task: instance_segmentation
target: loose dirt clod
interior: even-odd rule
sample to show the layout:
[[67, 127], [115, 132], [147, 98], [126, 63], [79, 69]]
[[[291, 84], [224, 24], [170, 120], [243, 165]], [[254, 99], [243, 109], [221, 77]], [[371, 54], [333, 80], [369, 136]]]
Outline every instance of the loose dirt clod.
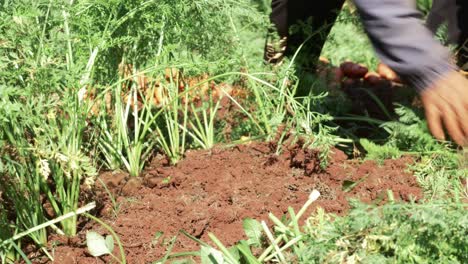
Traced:
[[[386, 161], [381, 167], [371, 161], [348, 161], [345, 154], [336, 149], [332, 155], [330, 165], [325, 171], [310, 171], [310, 164], [320, 164], [316, 156], [297, 147], [273, 158], [273, 151], [269, 143], [253, 144], [227, 149], [218, 148], [210, 151], [189, 151], [185, 159], [175, 167], [163, 166], [156, 161], [148, 166], [144, 182], [148, 185], [142, 187], [130, 197], [119, 197], [118, 201], [122, 204], [116, 219], [110, 214], [100, 217], [111, 226], [120, 237], [126, 251], [128, 263], [148, 263], [157, 259], [164, 255], [168, 241], [182, 229], [209, 243], [208, 232], [213, 232], [225, 245], [230, 245], [243, 238], [242, 220], [248, 217], [267, 221], [269, 211], [281, 218], [290, 206], [297, 210], [304, 204], [313, 189], [318, 189], [323, 193], [315, 205], [323, 207], [327, 211], [342, 215], [349, 209], [348, 198], [358, 198], [366, 202], [382, 202], [386, 197], [387, 190], [392, 190], [396, 199], [403, 200], [416, 199], [423, 197], [414, 177], [405, 171], [411, 159], [392, 160]], [[55, 249], [56, 263], [72, 259], [79, 263], [104, 263], [107, 259], [96, 259], [87, 255], [85, 248], [71, 247], [65, 243]], [[173, 252], [196, 250], [200, 246], [180, 235]], [[97, 224], [88, 223], [80, 233], [82, 238], [86, 230], [92, 229], [104, 234], [105, 230]], [[164, 232], [164, 237], [154, 241], [154, 236], [160, 231]], [[344, 188], [351, 182], [356, 184], [351, 188]]]

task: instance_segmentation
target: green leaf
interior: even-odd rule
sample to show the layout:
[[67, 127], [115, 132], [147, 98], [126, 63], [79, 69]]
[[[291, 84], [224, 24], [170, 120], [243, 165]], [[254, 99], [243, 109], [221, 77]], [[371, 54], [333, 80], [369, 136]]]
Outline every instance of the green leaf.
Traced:
[[261, 246], [262, 232], [262, 227], [260, 223], [256, 220], [249, 218], [248, 218], [243, 221], [243, 225], [244, 231], [245, 232], [248, 239], [247, 241], [249, 245], [259, 247]]
[[389, 144], [385, 145], [378, 145], [368, 139], [362, 138], [361, 140], [360, 138], [360, 143], [363, 148], [367, 152], [366, 159], [374, 160], [378, 160], [391, 159], [398, 158], [402, 155], [398, 148]]
[[250, 247], [247, 242], [248, 241], [243, 240], [239, 242], [239, 243], [237, 246], [238, 249], [243, 256], [248, 262], [246, 263], [255, 264], [260, 264], [260, 263], [251, 251]]
[[233, 264], [238, 263], [235, 258], [231, 253], [222, 243], [214, 234], [210, 233], [208, 234], [210, 238], [218, 248], [219, 248], [223, 255], [223, 258], [227, 264], [228, 263]]
[[152, 241], [152, 245], [157, 245], [159, 240], [160, 240], [160, 238], [165, 234], [161, 231], [158, 231], [158, 233], [157, 231], [153, 237]]
[[223, 253], [211, 247], [203, 246], [202, 247], [200, 252], [201, 254], [201, 263], [204, 264], [221, 264], [225, 263], [224, 260]]
[[342, 189], [344, 192], [348, 192], [353, 189], [353, 188], [356, 184], [356, 182], [355, 181], [345, 180], [342, 185]]
[[92, 231], [88, 231], [86, 235], [86, 241], [88, 250], [92, 256], [97, 257], [108, 254], [110, 254], [109, 248], [107, 246], [106, 239], [104, 239], [104, 237], [97, 233]]
[[111, 235], [107, 235], [109, 236], [106, 236], [105, 243], [106, 241], [106, 247], [108, 248], [109, 252], [113, 252], [114, 248], [114, 241], [112, 236]]
[[190, 239], [199, 244], [206, 247], [211, 247], [207, 243], [202, 241], [191, 235], [184, 230], [182, 230], [178, 231]]
[[183, 259], [179, 260], [175, 260], [170, 263], [172, 264], [196, 264], [196, 262], [194, 260], [190, 259]]
[[228, 250], [232, 257], [238, 262], [240, 262], [240, 253], [237, 247], [235, 246], [231, 246], [233, 247], [228, 248]]

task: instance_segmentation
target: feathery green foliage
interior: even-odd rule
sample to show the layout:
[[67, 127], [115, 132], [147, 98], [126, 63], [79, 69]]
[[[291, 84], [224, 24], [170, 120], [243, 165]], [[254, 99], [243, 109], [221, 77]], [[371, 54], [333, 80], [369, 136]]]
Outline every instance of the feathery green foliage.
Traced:
[[419, 205], [413, 204], [390, 204], [377, 208], [361, 204], [355, 204], [355, 208], [345, 217], [334, 218], [320, 211], [310, 218], [306, 226], [306, 233], [310, 235], [307, 249], [300, 254], [301, 263], [349, 263], [354, 262], [367, 263], [465, 263], [468, 259], [468, 243], [467, 236], [468, 232], [467, 217], [463, 209], [466, 205], [448, 204], [444, 202]]

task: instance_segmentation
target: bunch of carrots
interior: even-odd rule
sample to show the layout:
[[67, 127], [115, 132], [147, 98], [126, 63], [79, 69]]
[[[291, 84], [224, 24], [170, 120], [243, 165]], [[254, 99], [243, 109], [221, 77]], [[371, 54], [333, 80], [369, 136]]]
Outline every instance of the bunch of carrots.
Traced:
[[[160, 108], [169, 103], [171, 99], [169, 95], [169, 87], [174, 84], [180, 93], [187, 92], [189, 102], [198, 102], [210, 97], [218, 99], [226, 95], [234, 96], [241, 95], [245, 96], [245, 92], [241, 89], [234, 89], [231, 85], [224, 83], [217, 84], [212, 80], [209, 81], [210, 76], [206, 73], [199, 76], [189, 77], [185, 77], [182, 71], [176, 68], [166, 68], [164, 72], [163, 78], [159, 77], [156, 78], [148, 76], [144, 73], [134, 69], [131, 64], [121, 64], [119, 68], [119, 73], [122, 79], [121, 90], [121, 98], [124, 103], [128, 102], [132, 108], [137, 107], [138, 110], [143, 109], [144, 102], [155, 108]], [[86, 88], [81, 99], [86, 100], [92, 103], [90, 116], [97, 116], [104, 102], [106, 110], [109, 114], [113, 109], [112, 104], [112, 91], [107, 89], [102, 99], [97, 97], [97, 88]], [[136, 100], [134, 94], [135, 90], [131, 90], [133, 85], [136, 89]], [[185, 103], [185, 96], [181, 96], [181, 100]]]
[[[382, 63], [379, 64], [376, 72], [370, 70], [364, 65], [348, 61], [342, 63], [339, 67], [332, 67], [329, 73], [331, 76], [330, 80], [337, 86], [343, 84], [343, 86], [348, 86], [357, 80], [363, 79], [366, 83], [372, 85], [376, 85], [383, 81], [389, 81], [393, 83], [400, 84], [401, 80], [395, 72], [386, 65]], [[320, 61], [322, 65], [329, 65], [328, 59], [321, 57]]]

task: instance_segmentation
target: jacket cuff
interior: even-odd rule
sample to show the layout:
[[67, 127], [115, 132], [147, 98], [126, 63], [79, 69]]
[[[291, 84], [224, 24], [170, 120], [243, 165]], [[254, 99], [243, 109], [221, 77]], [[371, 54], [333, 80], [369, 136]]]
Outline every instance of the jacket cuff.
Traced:
[[458, 70], [456, 66], [447, 62], [443, 62], [436, 65], [428, 66], [425, 67], [421, 66], [415, 71], [411, 73], [405, 72], [407, 73], [399, 73], [400, 77], [407, 83], [414, 87], [417, 91], [419, 93], [431, 88], [437, 81], [445, 76], [450, 72]]

